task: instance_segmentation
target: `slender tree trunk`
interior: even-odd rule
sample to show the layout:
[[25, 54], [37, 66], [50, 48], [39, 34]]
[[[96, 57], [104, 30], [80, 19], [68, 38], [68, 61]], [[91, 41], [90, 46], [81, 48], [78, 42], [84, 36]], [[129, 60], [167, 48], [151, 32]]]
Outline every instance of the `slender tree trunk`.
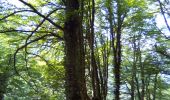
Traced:
[[90, 32], [89, 36], [90, 34], [89, 40], [89, 44], [91, 57], [92, 77], [92, 81], [93, 95], [93, 99], [96, 100], [101, 100], [100, 89], [99, 74], [98, 76], [99, 71], [98, 73], [98, 68], [95, 55], [94, 47], [95, 41], [94, 36], [95, 38], [94, 32], [94, 28], [95, 12], [95, 0], [91, 0], [93, 1], [89, 1], [89, 6], [90, 4], [92, 8], [90, 10], [89, 8], [90, 16]]
[[141, 96], [139, 83], [138, 79], [135, 75], [136, 86], [138, 95], [137, 95], [139, 100], [141, 100]]
[[108, 63], [110, 51], [110, 46], [108, 46], [109, 44], [108, 45], [109, 40], [107, 38], [107, 42], [106, 40], [104, 44], [103, 42], [103, 38], [101, 33], [100, 35], [100, 44], [102, 45], [101, 56], [100, 58], [100, 52], [98, 48], [97, 41], [95, 41], [96, 50], [97, 52], [96, 57], [97, 55], [97, 60], [96, 60], [97, 62], [99, 75], [100, 83], [101, 87], [100, 85], [100, 90], [101, 100], [106, 100], [107, 94], [107, 90], [108, 86], [107, 88], [108, 78], [108, 65], [109, 61]]
[[[120, 91], [120, 71], [121, 55], [121, 43], [120, 45], [121, 32], [120, 17], [118, 16], [119, 17], [118, 20], [117, 27], [117, 31], [115, 31], [115, 32], [114, 34], [113, 27], [114, 27], [113, 22], [113, 12], [111, 6], [113, 5], [110, 3], [108, 7], [107, 8], [109, 12], [109, 16], [110, 32], [112, 41], [111, 45], [112, 43], [114, 61], [113, 60], [114, 68], [115, 84], [115, 91], [114, 89], [115, 100], [119, 100], [120, 99], [119, 97], [120, 93], [119, 89]], [[115, 45], [115, 39], [117, 40], [116, 44], [116, 48]], [[121, 12], [117, 11], [117, 13], [117, 14]], [[112, 1], [108, 0], [108, 2], [110, 2]], [[118, 6], [117, 10], [120, 8]], [[115, 34], [116, 33], [117, 38], [116, 36], [115, 38]]]
[[145, 86], [146, 84], [146, 94], [147, 92], [146, 96], [146, 100], [151, 100], [150, 94], [151, 95], [149, 87], [150, 86], [150, 82], [151, 78], [150, 80], [151, 75], [149, 74], [146, 79]]
[[156, 94], [157, 84], [157, 80], [158, 74], [155, 75], [155, 76], [154, 89], [153, 96], [153, 100], [157, 99], [156, 98]]
[[145, 96], [145, 79], [144, 70], [144, 66], [142, 62], [142, 54], [140, 44], [141, 39], [140, 41], [141, 36], [139, 36], [138, 39], [137, 49], [138, 55], [137, 54], [139, 61], [140, 74], [141, 78], [141, 93], [140, 100], [144, 100]]
[[[142, 88], [141, 93], [141, 100], [144, 100], [145, 96], [145, 82], [144, 77], [145, 79], [144, 72], [144, 65], [142, 63], [142, 58], [140, 48], [139, 46], [139, 61], [141, 72], [141, 81], [142, 83], [141, 90]], [[140, 42], [139, 45], [140, 47]]]
[[87, 92], [86, 88], [85, 79], [85, 72], [84, 55], [83, 40], [83, 36], [81, 32], [81, 25], [82, 25], [81, 21], [81, 17], [78, 11], [79, 11], [80, 7], [79, 4], [80, 4], [79, 0], [66, 0], [66, 20], [64, 28], [65, 49], [65, 63], [66, 81], [66, 99], [69, 100], [88, 100]]
[[134, 34], [133, 43], [133, 60], [132, 73], [131, 87], [131, 100], [134, 100], [135, 98], [135, 84], [136, 70], [136, 64], [137, 60], [136, 57], [137, 59], [136, 54], [136, 38]]

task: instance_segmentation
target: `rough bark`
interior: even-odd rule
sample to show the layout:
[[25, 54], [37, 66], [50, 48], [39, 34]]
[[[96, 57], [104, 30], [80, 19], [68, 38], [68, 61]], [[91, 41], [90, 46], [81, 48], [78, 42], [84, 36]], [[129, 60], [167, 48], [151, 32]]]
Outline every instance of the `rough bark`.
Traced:
[[65, 49], [65, 64], [66, 82], [66, 99], [69, 100], [87, 100], [89, 99], [87, 95], [85, 80], [84, 54], [83, 41], [83, 35], [81, 29], [81, 17], [79, 13], [80, 9], [80, 5], [79, 7], [80, 1], [78, 0], [66, 0], [66, 20], [64, 28]]

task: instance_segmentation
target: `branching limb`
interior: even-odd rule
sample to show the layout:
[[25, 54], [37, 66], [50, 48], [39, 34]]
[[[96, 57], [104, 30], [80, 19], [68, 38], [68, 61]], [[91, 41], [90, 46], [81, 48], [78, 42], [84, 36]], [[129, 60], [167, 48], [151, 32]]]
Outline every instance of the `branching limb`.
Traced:
[[[54, 10], [48, 14], [39, 24], [31, 33], [27, 38], [25, 42], [25, 44], [27, 44], [29, 39], [30, 39], [35, 32], [40, 28], [38, 27], [42, 27], [40, 26], [47, 20], [45, 18], [47, 18], [57, 10], [56, 8], [55, 10]], [[27, 45], [25, 48], [25, 56], [26, 66], [27, 68], [27, 58], [26, 60], [27, 56]]]
[[57, 28], [63, 31], [65, 30], [60, 26], [47, 17], [42, 14], [37, 10], [34, 8], [36, 7], [34, 7], [30, 4], [26, 2], [23, 0], [18, 0], [21, 2], [32, 9], [34, 12], [43, 18], [48, 21]]
[[53, 36], [51, 34], [48, 34], [44, 35], [33, 40], [22, 46], [15, 51], [14, 56], [14, 70], [18, 76], [19, 76], [27, 83], [37, 92], [39, 92], [33, 87], [32, 86], [29, 81], [28, 81], [21, 75], [19, 73], [16, 67], [16, 56], [18, 52], [26, 47], [30, 44], [42, 39], [48, 36]]
[[54, 10], [47, 15], [39, 24], [32, 32], [27, 38], [26, 41], [26, 45], [29, 39], [39, 28], [46, 20], [46, 18], [47, 18], [56, 11], [59, 9], [56, 9]]
[[53, 36], [51, 34], [48, 34], [44, 35], [35, 39], [20, 47], [15, 51], [14, 56], [14, 69], [17, 75], [20, 75], [16, 67], [16, 56], [19, 51], [23, 49], [30, 44], [40, 40], [48, 36]]

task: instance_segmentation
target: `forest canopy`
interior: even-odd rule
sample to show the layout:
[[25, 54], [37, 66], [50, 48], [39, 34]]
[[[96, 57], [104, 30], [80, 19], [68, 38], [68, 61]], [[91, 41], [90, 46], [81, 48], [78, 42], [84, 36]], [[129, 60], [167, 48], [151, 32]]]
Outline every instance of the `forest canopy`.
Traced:
[[170, 0], [0, 0], [0, 100], [169, 100], [170, 96]]

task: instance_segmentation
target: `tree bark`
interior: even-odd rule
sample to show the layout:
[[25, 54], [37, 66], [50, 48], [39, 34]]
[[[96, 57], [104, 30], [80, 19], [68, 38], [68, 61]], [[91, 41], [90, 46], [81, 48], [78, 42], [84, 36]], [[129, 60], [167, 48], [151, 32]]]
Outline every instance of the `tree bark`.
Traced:
[[82, 18], [79, 13], [80, 8], [79, 3], [80, 5], [80, 1], [78, 0], [66, 0], [66, 21], [64, 26], [64, 30], [65, 48], [65, 65], [66, 83], [66, 100], [89, 100], [87, 93], [85, 79], [85, 64], [84, 55], [83, 38], [83, 34], [81, 30], [82, 21], [81, 18]]
[[121, 82], [120, 77], [121, 71], [120, 73], [121, 65], [121, 31], [123, 20], [121, 16], [124, 16], [122, 12], [121, 11], [121, 1], [117, 0], [117, 21], [116, 34], [116, 38], [115, 36], [116, 40], [116, 46], [114, 50], [114, 68], [115, 84], [115, 89], [114, 94], [115, 96], [115, 100], [120, 100], [120, 95], [119, 97], [120, 93], [120, 86]]

